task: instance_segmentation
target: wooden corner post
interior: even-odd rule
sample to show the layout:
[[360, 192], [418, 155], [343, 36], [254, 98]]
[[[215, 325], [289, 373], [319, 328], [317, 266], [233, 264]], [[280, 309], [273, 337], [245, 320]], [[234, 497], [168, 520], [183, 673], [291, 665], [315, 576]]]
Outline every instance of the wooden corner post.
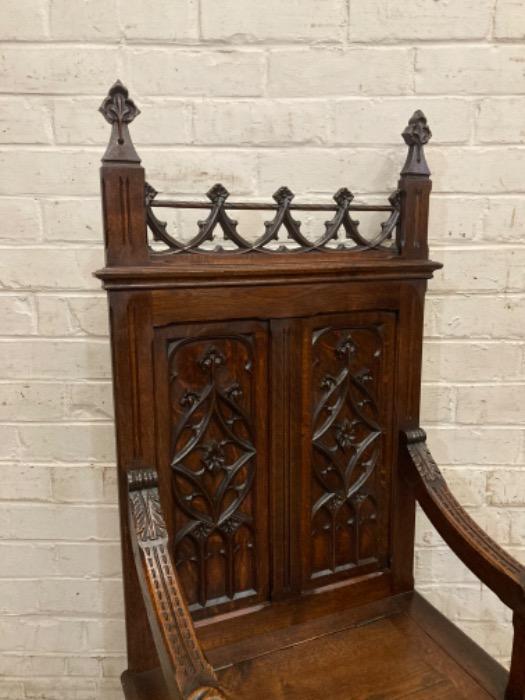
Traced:
[[[408, 147], [408, 154], [400, 176], [396, 197], [400, 211], [397, 233], [397, 246], [401, 258], [417, 261], [428, 259], [428, 245], [427, 240], [429, 199], [431, 188], [430, 172], [424, 155], [424, 145], [432, 138], [425, 115], [418, 109], [412, 116], [402, 134], [404, 140]], [[426, 289], [426, 279], [405, 280], [402, 286], [399, 322], [399, 361], [397, 399], [399, 428], [403, 430], [416, 428], [419, 424], [424, 312], [424, 301]], [[412, 590], [414, 586], [414, 548], [416, 505], [414, 488], [405, 479], [404, 454], [401, 450], [396, 466], [395, 493], [397, 508], [393, 516], [393, 553], [392, 564], [393, 586], [396, 593]]]
[[[110, 320], [118, 469], [124, 592], [126, 607], [126, 618], [128, 665], [131, 670], [140, 672], [156, 667], [158, 661], [135, 568], [129, 529], [127, 501], [127, 472], [142, 463], [155, 465], [154, 418], [151, 406], [153, 392], [152, 367], [152, 335], [149, 299], [146, 293], [128, 288], [124, 285], [120, 290], [108, 290]], [[107, 267], [141, 266], [148, 262], [148, 254], [145, 206], [145, 174], [130, 137], [128, 126], [139, 113], [125, 86], [118, 80], [110, 89], [99, 110], [112, 128], [109, 143], [102, 159], [101, 176], [102, 207], [106, 260]]]
[[141, 264], [146, 262], [148, 256], [145, 207], [144, 201], [145, 181], [144, 169], [140, 165], [140, 159], [134, 147], [127, 126], [141, 113], [129, 96], [128, 91], [120, 81], [116, 81], [110, 89], [99, 110], [112, 128], [109, 144], [102, 159], [101, 176], [101, 184], [106, 261], [107, 266]]
[[402, 134], [404, 140], [409, 148], [407, 158], [401, 173], [399, 184], [400, 206], [400, 219], [398, 229], [398, 249], [404, 258], [424, 259], [428, 258], [428, 226], [429, 198], [432, 186], [429, 168], [425, 158], [424, 147], [429, 141], [432, 135], [425, 116], [422, 111], [417, 110], [410, 119], [408, 124]]

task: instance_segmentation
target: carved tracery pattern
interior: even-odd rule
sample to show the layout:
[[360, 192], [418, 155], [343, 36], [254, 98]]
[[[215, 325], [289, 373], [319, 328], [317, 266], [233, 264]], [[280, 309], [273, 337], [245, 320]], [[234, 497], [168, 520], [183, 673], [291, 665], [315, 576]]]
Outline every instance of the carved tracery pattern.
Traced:
[[378, 483], [385, 475], [376, 473], [381, 459], [383, 430], [378, 402], [378, 393], [382, 362], [382, 342], [381, 325], [367, 327], [345, 328], [323, 328], [313, 333], [313, 378], [314, 382], [312, 480], [312, 577], [331, 575], [354, 566], [370, 563], [378, 558], [378, 512], [379, 506]]
[[255, 473], [256, 448], [252, 413], [253, 385], [252, 367], [253, 357], [252, 337], [248, 335], [233, 335], [229, 337], [206, 339], [185, 339], [174, 341], [169, 345], [169, 366], [171, 389], [172, 433], [171, 462], [174, 496], [178, 508], [174, 543], [176, 564], [180, 570], [190, 602], [193, 606], [203, 607], [255, 593], [256, 584], [254, 510], [255, 506], [252, 490]]
[[[339, 189], [333, 197], [335, 205], [293, 205], [294, 193], [286, 186], [280, 187], [273, 195], [275, 204], [259, 203], [228, 203], [229, 192], [221, 183], [215, 184], [207, 193], [208, 202], [185, 202], [156, 200], [158, 193], [149, 183], [145, 185], [145, 202], [147, 223], [155, 241], [162, 243], [174, 253], [203, 252], [281, 252], [294, 251], [309, 252], [321, 250], [341, 250], [349, 248], [356, 250], [369, 250], [379, 248], [392, 248], [400, 213], [400, 199], [398, 190], [390, 196], [388, 206], [353, 206], [354, 195], [346, 188]], [[210, 208], [210, 213], [206, 218], [197, 222], [198, 233], [188, 241], [179, 240], [169, 233], [167, 223], [159, 219], [154, 212], [154, 207], [181, 208]], [[264, 223], [264, 231], [253, 240], [249, 240], [238, 232], [238, 222], [227, 214], [229, 209], [275, 210], [274, 218]], [[301, 229], [301, 222], [292, 214], [295, 209], [311, 211], [335, 211], [333, 217], [324, 223], [324, 231], [314, 239], [307, 238]], [[359, 229], [359, 222], [352, 217], [351, 213], [354, 209], [372, 211], [389, 211], [389, 217], [380, 225], [380, 231], [370, 238], [363, 236]], [[222, 235], [222, 241], [216, 237], [218, 230]], [[283, 242], [282, 233], [287, 237]]]

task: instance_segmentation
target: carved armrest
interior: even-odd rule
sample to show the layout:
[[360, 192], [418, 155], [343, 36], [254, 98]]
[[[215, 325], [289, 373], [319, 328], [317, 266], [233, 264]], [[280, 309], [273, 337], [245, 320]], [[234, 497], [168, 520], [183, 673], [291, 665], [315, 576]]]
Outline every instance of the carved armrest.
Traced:
[[168, 536], [161, 508], [156, 471], [150, 469], [139, 469], [128, 472], [128, 489], [130, 532], [135, 562], [150, 625], [166, 684], [173, 700], [225, 700], [226, 696], [219, 686], [215, 672], [204, 656], [196, 636], [192, 619], [186, 604], [168, 548]]
[[466, 512], [450, 491], [426, 444], [426, 433], [421, 429], [404, 432], [406, 449], [410, 458], [408, 462], [409, 478], [415, 488], [416, 497], [425, 512], [442, 537], [457, 555], [479, 579], [495, 592], [505, 604], [515, 611], [525, 614], [525, 568], [490, 538]]
[[505, 697], [508, 700], [525, 700], [525, 567], [506, 552], [484, 532], [463, 508], [450, 491], [443, 476], [426, 445], [426, 433], [419, 428], [402, 433], [402, 461], [409, 483], [413, 486], [416, 498], [431, 522], [448, 545], [476, 576], [492, 590], [514, 613], [514, 626], [515, 634], [509, 683]]

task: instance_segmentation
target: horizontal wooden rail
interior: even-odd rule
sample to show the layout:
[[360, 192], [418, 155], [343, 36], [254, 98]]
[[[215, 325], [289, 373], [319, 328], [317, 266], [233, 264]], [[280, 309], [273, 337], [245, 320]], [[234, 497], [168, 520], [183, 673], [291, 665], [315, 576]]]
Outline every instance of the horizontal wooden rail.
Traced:
[[[163, 208], [188, 209], [212, 209], [214, 205], [213, 202], [180, 200], [153, 200], [149, 206]], [[223, 209], [236, 210], [266, 210], [275, 211], [279, 208], [279, 204], [273, 204], [269, 202], [245, 202], [233, 203], [223, 204]], [[338, 205], [334, 204], [303, 204], [291, 203], [288, 208], [291, 210], [310, 211], [338, 211]], [[368, 211], [372, 212], [395, 211], [396, 207], [389, 205], [366, 205], [350, 205], [347, 210], [354, 211]]]

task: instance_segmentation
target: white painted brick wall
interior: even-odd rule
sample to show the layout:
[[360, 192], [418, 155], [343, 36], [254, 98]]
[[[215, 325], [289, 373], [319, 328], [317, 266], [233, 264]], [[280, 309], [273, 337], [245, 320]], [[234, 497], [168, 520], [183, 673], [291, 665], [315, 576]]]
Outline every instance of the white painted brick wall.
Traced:
[[[124, 653], [106, 302], [91, 274], [102, 262], [97, 167], [109, 129], [95, 110], [116, 76], [126, 81], [144, 113], [132, 129], [152, 183], [171, 193], [200, 193], [218, 179], [239, 194], [269, 196], [281, 183], [324, 198], [345, 183], [362, 197], [380, 195], [395, 184], [404, 153], [399, 134], [415, 107], [424, 108], [435, 135], [427, 156], [435, 173], [431, 228], [432, 254], [447, 265], [429, 288], [422, 416], [433, 448], [455, 492], [476, 519], [518, 558], [525, 562], [525, 442], [523, 398], [525, 379], [525, 7], [522, 0], [288, 0], [223, 0], [0, 0], [0, 318], [0, 468], [1, 472], [0, 545], [0, 697], [16, 699], [120, 700], [118, 676], [124, 665]], [[509, 658], [510, 614], [456, 559], [420, 515], [416, 566], [418, 586], [430, 599], [502, 661]]]

